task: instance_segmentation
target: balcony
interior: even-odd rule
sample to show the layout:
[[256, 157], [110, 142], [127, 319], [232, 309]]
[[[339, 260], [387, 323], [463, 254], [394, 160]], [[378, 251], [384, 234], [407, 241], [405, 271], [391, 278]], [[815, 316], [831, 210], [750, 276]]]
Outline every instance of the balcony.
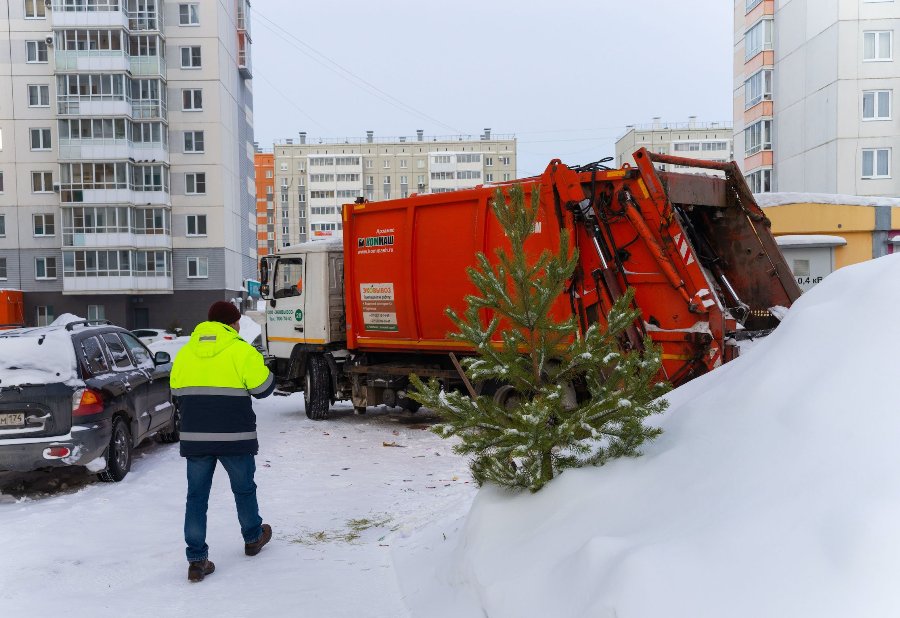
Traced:
[[158, 234], [146, 234], [131, 232], [121, 232], [111, 233], [107, 232], [97, 233], [86, 233], [74, 232], [69, 228], [63, 227], [63, 248], [117, 248], [126, 247], [140, 249], [170, 249], [172, 245], [172, 236], [160, 230]]
[[63, 294], [109, 294], [113, 293], [120, 294], [124, 293], [137, 294], [172, 293], [174, 289], [172, 276], [140, 276], [136, 275], [126, 276], [81, 276], [63, 275]]
[[60, 72], [118, 72], [130, 70], [129, 56], [122, 50], [80, 50], [76, 51], [56, 50], [54, 54], [55, 62], [55, 71]]
[[53, 28], [90, 28], [129, 27], [129, 13], [122, 2], [111, 0], [104, 2], [84, 2], [84, 0], [54, 0], [51, 5], [51, 22]]
[[112, 94], [108, 95], [57, 95], [58, 114], [64, 116], [127, 116], [132, 114], [131, 100], [123, 94]]
[[111, 205], [136, 204], [171, 205], [171, 198], [169, 192], [165, 190], [136, 190], [129, 188], [84, 189], [77, 185], [61, 184], [60, 189], [60, 203], [65, 204], [82, 204]]
[[135, 76], [156, 76], [165, 77], [167, 66], [165, 59], [160, 56], [130, 56], [130, 71]]
[[84, 139], [59, 138], [59, 154], [60, 160], [101, 160], [132, 159], [138, 161], [144, 161], [169, 162], [169, 155], [166, 142], [136, 142], [126, 139], [100, 139], [96, 138]]
[[167, 119], [167, 109], [166, 102], [161, 99], [135, 99], [131, 101], [131, 116], [135, 119], [158, 119], [163, 120]]

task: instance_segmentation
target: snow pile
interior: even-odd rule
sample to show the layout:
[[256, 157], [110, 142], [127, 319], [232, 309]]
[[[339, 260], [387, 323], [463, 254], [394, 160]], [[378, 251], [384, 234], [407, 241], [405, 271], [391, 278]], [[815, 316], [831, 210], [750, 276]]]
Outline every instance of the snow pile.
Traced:
[[778, 617], [900, 616], [900, 483], [894, 474], [900, 469], [900, 415], [896, 407], [897, 359], [891, 342], [900, 341], [900, 323], [892, 317], [900, 299], [900, 256], [891, 256], [838, 270], [795, 303], [779, 328], [747, 355], [670, 393], [671, 408], [659, 422], [666, 432], [637, 459], [616, 461], [604, 467], [568, 471], [538, 494], [510, 495], [490, 487], [480, 490], [466, 521], [444, 522], [395, 553], [411, 615], [467, 617], [683, 617]]
[[190, 336], [181, 336], [170, 340], [163, 339], [153, 342], [147, 346], [151, 353], [155, 355], [156, 352], [161, 351], [168, 353], [173, 360], [180, 349], [190, 340]]
[[848, 243], [843, 237], [830, 235], [805, 234], [803, 235], [784, 235], [776, 237], [776, 241], [779, 247], [818, 246], [843, 246]]
[[64, 329], [21, 329], [10, 331], [4, 336], [0, 336], [0, 387], [16, 386], [30, 384], [46, 384], [62, 382], [71, 383], [78, 380], [74, 347], [69, 333]]
[[85, 318], [69, 313], [63, 313], [54, 320], [50, 325], [53, 326], [64, 326], [70, 323], [84, 321]]

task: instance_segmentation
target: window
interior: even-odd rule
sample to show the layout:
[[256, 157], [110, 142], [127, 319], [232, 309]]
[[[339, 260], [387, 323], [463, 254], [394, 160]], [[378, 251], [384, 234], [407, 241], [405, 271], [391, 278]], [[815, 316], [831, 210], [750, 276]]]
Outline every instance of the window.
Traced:
[[[4, 183], [3, 172], [0, 172], [0, 193], [1, 195], [4, 191]], [[2, 217], [4, 216], [0, 215], [0, 219], [4, 218]], [[0, 236], [4, 235], [2, 234], [4, 233], [0, 232]]]
[[383, 168], [385, 169], [389, 169], [390, 167], [390, 163], [391, 163], [389, 159], [385, 159], [383, 162]]
[[87, 319], [90, 321], [97, 321], [105, 319], [105, 305], [88, 305], [87, 310]]
[[180, 47], [181, 57], [181, 68], [201, 68], [201, 46], [191, 46], [189, 47]]
[[[109, 368], [99, 341], [96, 337], [91, 336], [83, 339], [81, 344], [85, 362], [91, 375], [101, 375], [108, 372]], [[93, 305], [89, 305], [89, 315], [90, 309]]]
[[28, 85], [28, 107], [49, 107], [50, 103], [49, 90], [49, 85]]
[[[274, 174], [273, 170], [266, 170], [265, 175], [266, 178], [269, 179], [273, 178]], [[267, 189], [269, 188], [271, 187], [267, 187]]]
[[115, 368], [120, 370], [129, 369], [134, 367], [124, 345], [116, 333], [105, 333], [102, 336]]
[[182, 89], [182, 106], [183, 111], [202, 111], [203, 107], [202, 102], [202, 89]]
[[701, 147], [703, 151], [722, 151], [728, 149], [728, 143], [724, 141], [716, 141], [712, 142], [702, 142]]
[[7, 280], [7, 258], [3, 257], [5, 258], [0, 258], [0, 280]]
[[689, 152], [700, 151], [701, 147], [699, 142], [681, 142], [679, 143], [675, 143], [673, 147], [674, 151], [679, 152]]
[[206, 193], [206, 173], [188, 173], [185, 175], [186, 183], [186, 195], [201, 195]]
[[745, 110], [764, 100], [772, 100], [772, 95], [773, 69], [763, 69], [752, 75], [749, 79], [745, 81]]
[[486, 173], [485, 176], [485, 181], [488, 182], [493, 182], [493, 174], [491, 173]]
[[367, 159], [365, 162], [365, 167], [368, 169], [372, 169], [373, 167], [373, 160], [371, 159]]
[[417, 169], [421, 169], [424, 168], [425, 162], [424, 160], [420, 159], [416, 161], [416, 167]]
[[303, 259], [299, 258], [283, 258], [278, 261], [275, 275], [273, 278], [273, 297], [276, 299], [300, 296], [302, 290], [297, 286], [303, 277]]
[[309, 157], [309, 167], [329, 166], [333, 166], [335, 163], [333, 157]]
[[507, 156], [501, 156], [503, 157], [499, 157], [500, 164], [503, 165], [510, 165], [511, 163], [511, 157]]
[[510, 173], [504, 173], [503, 176], [503, 181], [509, 181], [511, 177]]
[[745, 38], [745, 60], [748, 60], [764, 50], [772, 49], [773, 39], [773, 19], [763, 19], [746, 31]]
[[481, 179], [481, 171], [469, 170], [464, 170], [457, 172], [457, 179], [466, 180], [470, 180], [474, 179], [479, 180]]
[[772, 146], [772, 120], [761, 120], [748, 127], [745, 131], [745, 156], [750, 156], [762, 150], [771, 150]]
[[179, 4], [179, 25], [184, 26], [194, 26], [199, 25], [199, 3], [188, 3], [186, 4]]
[[863, 57], [864, 61], [890, 61], [892, 58], [892, 31], [869, 31], [863, 33], [864, 47]]
[[310, 174], [309, 179], [310, 183], [335, 182], [335, 174]]
[[44, 0], [25, 0], [25, 15], [26, 19], [42, 19], [46, 17], [46, 6]]
[[187, 278], [208, 278], [208, 257], [189, 257], [187, 260]]
[[399, 161], [399, 167], [403, 169], [407, 168], [407, 160], [404, 159]]
[[35, 260], [35, 279], [40, 280], [50, 280], [58, 278], [57, 277], [56, 257], [37, 257]]
[[37, 193], [52, 192], [53, 187], [52, 184], [52, 172], [32, 172], [32, 192]]
[[145, 368], [152, 368], [154, 364], [149, 352], [139, 340], [129, 333], [118, 333], [124, 342], [131, 356], [138, 367]]
[[435, 155], [433, 158], [433, 162], [437, 164], [446, 163], [450, 163], [452, 158], [448, 155]]
[[187, 215], [186, 219], [187, 225], [187, 236], [207, 236], [207, 215]]
[[752, 9], [759, 5], [762, 1], [763, 0], [746, 0], [746, 2], [745, 13], [749, 13]]
[[52, 306], [36, 306], [36, 326], [46, 326], [53, 322], [55, 318], [54, 310]]
[[481, 163], [481, 154], [458, 154], [457, 157], [457, 163]]
[[55, 236], [55, 222], [53, 214], [35, 214], [33, 217], [33, 234], [35, 237], [46, 236]]
[[204, 131], [186, 131], [184, 134], [184, 153], [204, 153]]
[[[358, 166], [360, 163], [360, 157], [335, 157], [335, 165], [342, 166]], [[302, 171], [302, 169], [299, 170]]]
[[48, 49], [45, 41], [26, 41], [26, 62], [31, 63], [48, 63]]
[[51, 150], [51, 130], [48, 128], [32, 128], [30, 131], [30, 138], [31, 150], [34, 151]]
[[5, 215], [0, 215], [0, 237], [5, 237], [6, 235], [5, 222]]
[[862, 114], [863, 120], [891, 120], [891, 90], [879, 90], [877, 91], [863, 91], [863, 107]]
[[772, 173], [772, 169], [759, 169], [748, 174], [747, 178], [750, 189], [752, 193], [766, 193], [772, 191], [771, 183]]
[[880, 149], [862, 149], [862, 179], [890, 178], [890, 160], [891, 150], [888, 148]]

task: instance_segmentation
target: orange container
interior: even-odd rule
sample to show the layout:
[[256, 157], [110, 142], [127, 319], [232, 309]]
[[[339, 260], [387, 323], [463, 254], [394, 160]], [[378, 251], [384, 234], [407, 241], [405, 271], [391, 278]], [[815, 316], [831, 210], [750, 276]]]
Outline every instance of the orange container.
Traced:
[[[345, 297], [347, 316], [347, 344], [349, 349], [376, 351], [451, 351], [466, 348], [466, 344], [448, 339], [447, 334], [457, 329], [444, 312], [448, 306], [460, 314], [466, 310], [466, 295], [478, 293], [465, 270], [475, 264], [477, 251], [493, 259], [496, 247], [508, 247], [509, 243], [489, 204], [496, 188], [478, 187], [468, 190], [418, 196], [392, 201], [345, 205], [344, 210], [345, 268]], [[547, 249], [555, 253], [559, 247], [560, 228], [555, 215], [547, 206], [551, 201], [543, 199], [535, 233], [528, 238], [526, 251], [535, 256]], [[572, 312], [562, 296], [556, 308], [562, 320]], [[533, 181], [525, 184], [526, 200], [535, 185]]]
[[24, 309], [23, 292], [19, 290], [8, 290], [0, 289], [0, 329], [7, 329], [20, 327], [24, 326]]

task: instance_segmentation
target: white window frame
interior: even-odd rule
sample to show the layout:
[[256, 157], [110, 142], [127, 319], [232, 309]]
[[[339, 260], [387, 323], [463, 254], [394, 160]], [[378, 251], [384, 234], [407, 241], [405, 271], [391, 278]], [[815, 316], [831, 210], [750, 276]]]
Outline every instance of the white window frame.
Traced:
[[[32, 215], [32, 227], [33, 237], [39, 238], [42, 237], [55, 237], [55, 217], [53, 213], [37, 213]], [[40, 227], [42, 231], [38, 234], [38, 222], [40, 219]], [[53, 232], [47, 233], [48, 226]]]
[[[759, 152], [772, 150], [772, 129], [773, 121], [770, 119], [761, 119], [748, 126], [745, 130], [745, 156], [749, 157]], [[754, 141], [751, 138], [757, 127], [759, 127], [758, 131], [759, 135], [758, 144], [752, 145]]]
[[[206, 195], [206, 172], [189, 172], [185, 174], [185, 195]], [[198, 191], [197, 188], [202, 176], [203, 191]], [[189, 180], [192, 180], [194, 186], [194, 190], [190, 191], [188, 186]]]
[[87, 305], [87, 320], [92, 321], [96, 321], [105, 320], [105, 306], [101, 304], [102, 305]]
[[[190, 215], [186, 215], [186, 237], [205, 237], [208, 235], [207, 230], [207, 215], [203, 214], [194, 214]], [[202, 221], [203, 232], [200, 232], [200, 222]], [[194, 232], [190, 232], [193, 221]]]
[[36, 326], [47, 326], [54, 321], [55, 315], [52, 305], [41, 305], [36, 307]]
[[[50, 108], [50, 102], [49, 85], [43, 84], [27, 84], [27, 93], [28, 107], [33, 108]], [[38, 100], [38, 104], [32, 104], [32, 93], [33, 89], [37, 94], [36, 99]], [[46, 93], [46, 99], [41, 95]], [[46, 100], [45, 104], [40, 101]]]
[[8, 280], [8, 262], [6, 257], [0, 257], [0, 281], [4, 281]]
[[751, 12], [757, 5], [761, 4], [762, 0], [746, 0], [745, 7], [745, 14]]
[[[58, 273], [56, 259], [54, 256], [42, 256], [40, 257], [35, 257], [35, 280], [56, 280]], [[43, 264], [44, 276], [38, 276], [38, 264], [42, 262]], [[49, 276], [51, 261], [52, 263], [53, 276]]]
[[[179, 26], [188, 27], [196, 27], [200, 25], [199, 16], [199, 3], [179, 3], [178, 7], [179, 9]], [[182, 9], [187, 9], [186, 14], [188, 20], [184, 22], [185, 14]]]
[[[25, 19], [29, 20], [34, 19], [46, 19], [46, 8], [44, 0], [25, 0], [24, 5], [24, 11]], [[29, 8], [33, 14], [29, 15]]]
[[[745, 41], [745, 61], [748, 61], [760, 53], [773, 49], [774, 31], [774, 20], [770, 15], [759, 20], [745, 31], [744, 43]], [[750, 40], [758, 27], [760, 30], [760, 37], [759, 46], [750, 47]]]
[[[49, 63], [49, 54], [48, 47], [45, 41], [27, 40], [26, 43], [26, 63], [30, 64], [43, 63]], [[33, 55], [35, 59], [28, 59], [32, 54], [32, 48], [34, 51]], [[40, 59], [42, 50], [44, 58], [43, 60]]]
[[[891, 159], [892, 157], [891, 148], [887, 147], [885, 148], [863, 148], [861, 152], [861, 179], [891, 179]], [[878, 174], [879, 162], [880, 157], [879, 153], [884, 153], [887, 160], [887, 174]], [[871, 174], [866, 175], [865, 170], [865, 161], [867, 152], [872, 154]]]
[[[46, 171], [32, 171], [31, 175], [32, 179], [31, 185], [32, 193], [52, 193], [53, 189], [52, 172]], [[38, 190], [35, 189], [35, 180], [37, 174], [42, 179], [40, 184], [42, 188]], [[47, 181], [49, 177], [49, 184]]]
[[773, 77], [774, 71], [770, 68], [764, 68], [751, 75], [745, 82], [745, 109], [748, 109], [763, 101], [772, 100], [773, 92]]
[[[192, 154], [203, 153], [205, 152], [205, 138], [204, 131], [200, 130], [193, 130], [189, 131], [185, 131], [183, 135], [183, 152]], [[197, 148], [198, 141], [198, 135], [200, 144]]]
[[0, 214], [0, 238], [6, 237], [6, 233], [5, 214]]
[[[752, 193], [767, 193], [772, 191], [772, 168], [760, 168], [747, 173], [747, 181]], [[766, 186], [766, 175], [768, 178], [768, 189]]]
[[[863, 62], [889, 62], [893, 60], [893, 30], [872, 30], [863, 32]], [[879, 50], [880, 48], [879, 41], [885, 34], [888, 38], [888, 57], [883, 57], [879, 56]], [[873, 57], [866, 57], [866, 49], [867, 45], [866, 41], [870, 34], [873, 38]]]
[[[892, 90], [868, 90], [862, 93], [862, 119], [864, 122], [892, 120]], [[867, 98], [871, 100], [872, 112], [871, 116], [866, 116], [866, 106]], [[887, 100], [886, 107], [881, 104], [883, 100], [881, 94], [887, 94]]]
[[[181, 63], [181, 69], [189, 70], [202, 69], [202, 46], [196, 45], [191, 46], [183, 46], [179, 48]], [[194, 49], [198, 50], [195, 64], [195, 60], [193, 51]], [[184, 64], [186, 59], [188, 60], [188, 64]], [[187, 56], [185, 56], [185, 52], [187, 52]]]
[[[198, 88], [193, 88], [191, 89], [182, 89], [182, 111], [198, 112], [203, 110], [202, 89]], [[190, 102], [190, 107], [185, 107], [185, 95], [188, 95]], [[199, 101], [199, 107], [198, 104], [198, 99]]]
[[[208, 257], [196, 256], [187, 258], [187, 279], [208, 279], [209, 276], [208, 271]], [[192, 261], [194, 265], [195, 275], [190, 275]]]
[[[40, 128], [29, 128], [29, 145], [31, 151], [50, 151], [52, 148], [52, 138], [51, 129], [47, 127], [42, 127]], [[35, 137], [37, 134], [39, 145], [35, 148]]]

